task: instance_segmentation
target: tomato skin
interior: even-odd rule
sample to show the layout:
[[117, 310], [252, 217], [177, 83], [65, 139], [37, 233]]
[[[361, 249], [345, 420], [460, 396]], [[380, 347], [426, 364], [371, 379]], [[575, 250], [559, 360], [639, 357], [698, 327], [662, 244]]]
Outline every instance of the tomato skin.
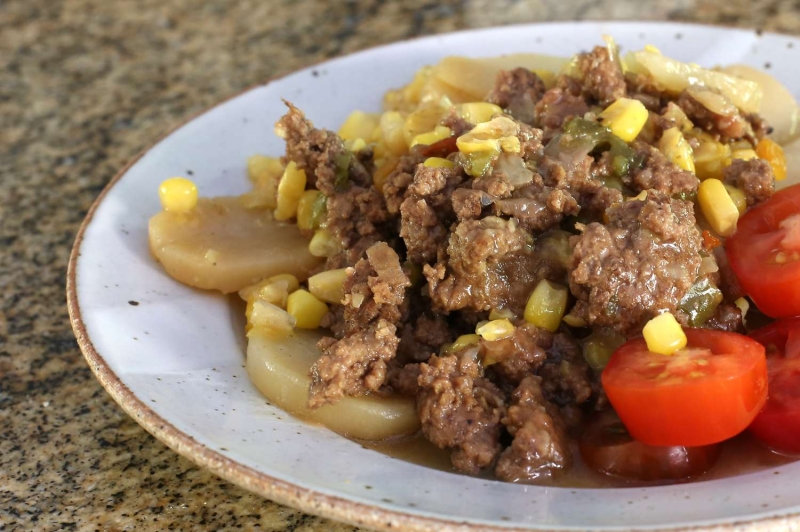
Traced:
[[613, 354], [601, 377], [606, 394], [624, 424], [635, 439], [649, 445], [697, 447], [717, 443], [730, 438], [746, 429], [764, 405], [767, 397], [767, 372], [765, 351], [762, 345], [749, 338], [735, 333], [687, 328], [685, 332], [688, 339], [689, 354], [662, 355], [648, 351], [644, 339], [638, 338], [627, 342]]
[[725, 241], [725, 248], [732, 268], [746, 292], [761, 311], [772, 317], [794, 316], [800, 314], [800, 261], [792, 259], [781, 264], [772, 260], [778, 251], [784, 249], [781, 243], [787, 233], [786, 229], [780, 227], [781, 222], [793, 215], [800, 213], [800, 184], [779, 191], [765, 202], [752, 208], [738, 221], [736, 233]]
[[721, 446], [717, 444], [699, 447], [672, 446], [668, 447], [647, 445], [633, 439], [615, 413], [611, 410], [606, 410], [593, 419], [580, 438], [579, 447], [584, 462], [593, 469], [606, 475], [641, 481], [676, 480], [695, 477], [707, 471], [715, 464], [721, 453]]
[[753, 332], [751, 336], [764, 345], [771, 352], [767, 360], [769, 377], [769, 395], [767, 403], [749, 427], [750, 432], [757, 438], [773, 450], [784, 453], [800, 454], [800, 317], [782, 319]]

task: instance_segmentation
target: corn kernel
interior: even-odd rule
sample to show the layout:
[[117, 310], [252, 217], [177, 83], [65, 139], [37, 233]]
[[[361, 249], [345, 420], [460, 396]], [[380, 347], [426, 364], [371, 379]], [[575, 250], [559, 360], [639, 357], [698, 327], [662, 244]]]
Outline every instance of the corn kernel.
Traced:
[[739, 211], [740, 215], [742, 215], [746, 212], [747, 208], [747, 201], [746, 196], [742, 190], [728, 184], [724, 184], [726, 190]]
[[304, 192], [299, 200], [297, 210], [297, 222], [298, 228], [306, 230], [314, 230], [319, 223], [319, 220], [316, 220], [318, 207], [320, 201], [324, 201], [325, 197], [323, 193], [317, 190], [313, 189]]
[[567, 314], [563, 317], [563, 321], [568, 325], [572, 327], [581, 328], [588, 326], [586, 322], [583, 318], [580, 318], [571, 314]]
[[254, 186], [259, 187], [265, 186], [271, 181], [275, 187], [284, 170], [282, 163], [279, 158], [266, 156], [257, 154], [247, 158], [247, 170], [248, 178]]
[[742, 324], [746, 327], [746, 315], [749, 309], [750, 305], [748, 299], [741, 297], [734, 301], [734, 303], [739, 309], [741, 313], [742, 317]]
[[290, 294], [287, 300], [286, 312], [296, 319], [295, 327], [305, 329], [315, 329], [319, 327], [322, 320], [328, 311], [327, 305], [309, 292], [303, 289], [298, 289]]
[[551, 88], [556, 85], [557, 78], [556, 74], [552, 71], [544, 69], [533, 69], [532, 71], [541, 79], [547, 89]]
[[260, 301], [253, 302], [252, 308], [249, 314], [248, 324], [250, 328], [248, 335], [254, 332], [262, 333], [273, 338], [282, 338], [290, 335], [296, 324], [296, 319], [286, 311], [271, 303]]
[[488, 341], [494, 341], [506, 338], [512, 335], [515, 329], [514, 325], [507, 319], [496, 319], [479, 325], [476, 329], [476, 334]]
[[724, 168], [730, 164], [732, 152], [730, 145], [720, 143], [716, 141], [711, 137], [705, 134], [703, 134], [698, 137], [700, 144], [693, 154], [697, 177], [702, 180], [711, 178], [722, 179], [722, 173]]
[[427, 145], [431, 145], [439, 141], [451, 136], [451, 130], [444, 126], [439, 125], [434, 128], [434, 130], [414, 136], [409, 145], [412, 147], [418, 144]]
[[286, 281], [289, 292], [292, 292], [298, 289], [300, 285], [299, 281], [295, 275], [287, 273], [282, 273], [270, 277], [266, 280], [273, 283], [276, 282]]
[[287, 295], [299, 288], [299, 283], [296, 277], [290, 274], [279, 274], [242, 289], [237, 293], [243, 300], [248, 301], [262, 300], [285, 309]]
[[498, 153], [501, 149], [508, 152], [517, 153], [521, 150], [519, 140], [516, 136], [519, 132], [519, 125], [511, 119], [505, 116], [498, 116], [487, 122], [478, 124], [471, 130], [457, 139], [457, 147], [462, 153], [487, 152], [494, 152]]
[[366, 113], [362, 111], [356, 110], [349, 115], [338, 131], [338, 135], [343, 139], [353, 141], [360, 139], [370, 138], [374, 130], [379, 125], [379, 115], [375, 114]]
[[489, 316], [489, 320], [501, 319], [505, 318], [510, 320], [516, 317], [510, 309], [506, 308], [501, 308], [497, 309], [491, 309]]
[[407, 153], [408, 147], [404, 135], [404, 120], [401, 114], [396, 111], [386, 111], [381, 116], [379, 126], [381, 130], [383, 143], [390, 154], [398, 157]]
[[453, 343], [444, 345], [443, 353], [454, 353], [472, 345], [478, 345], [482, 337], [477, 334], [466, 334], [458, 337]]
[[756, 147], [756, 152], [759, 157], [766, 160], [770, 163], [776, 181], [781, 181], [787, 178], [787, 167], [785, 155], [782, 147], [770, 139], [765, 138], [760, 141]]
[[344, 283], [347, 276], [347, 268], [340, 268], [321, 272], [313, 276], [309, 277], [308, 282], [309, 292], [319, 299], [326, 302], [331, 303], [341, 304], [344, 297]]
[[658, 148], [665, 156], [669, 160], [681, 168], [694, 173], [695, 169], [693, 154], [691, 147], [677, 127], [666, 129], [663, 134], [659, 142]]
[[444, 106], [434, 102], [427, 102], [412, 112], [405, 118], [403, 128], [404, 138], [408, 145], [412, 147], [414, 138], [420, 135], [435, 131], [439, 127], [444, 127], [439, 125], [446, 112], [449, 110], [449, 106]]
[[552, 332], [557, 330], [566, 311], [568, 292], [567, 288], [550, 282], [546, 280], [542, 280], [537, 285], [530, 295], [525, 308], [524, 317], [527, 322]]
[[299, 202], [304, 192], [306, 184], [306, 175], [304, 170], [298, 168], [294, 162], [290, 162], [286, 168], [278, 186], [277, 195], [277, 206], [275, 212], [275, 219], [281, 221], [290, 219], [296, 216]]
[[454, 168], [454, 163], [448, 159], [437, 157], [431, 157], [426, 159], [423, 163], [424, 167], [439, 168]]
[[159, 188], [159, 196], [162, 206], [166, 211], [182, 213], [186, 213], [190, 211], [196, 206], [198, 199], [198, 193], [197, 188], [193, 182], [185, 178], [179, 177], [173, 177], [162, 182]]
[[342, 250], [340, 245], [326, 229], [318, 229], [309, 243], [309, 250], [311, 254], [317, 257], [330, 257], [335, 255]]
[[721, 181], [716, 179], [707, 179], [701, 183], [698, 189], [697, 198], [702, 212], [714, 231], [721, 236], [725, 237], [729, 236], [735, 232], [737, 223], [739, 218], [739, 210], [730, 195]]
[[687, 346], [687, 338], [680, 325], [671, 313], [663, 313], [650, 320], [644, 327], [642, 332], [649, 351], [665, 355], [670, 355]]
[[495, 115], [503, 113], [502, 109], [497, 105], [486, 102], [470, 102], [461, 104], [456, 106], [456, 112], [459, 117], [473, 124], [488, 122]]
[[394, 158], [387, 158], [380, 164], [376, 163], [376, 169], [373, 175], [373, 184], [377, 190], [382, 192], [389, 175], [397, 168], [398, 160]]
[[647, 121], [649, 114], [647, 110], [639, 100], [626, 98], [619, 98], [610, 105], [599, 115], [599, 119], [602, 124], [610, 129], [612, 133], [627, 142], [632, 142], [639, 134]]
[[731, 156], [732, 159], [750, 160], [758, 157], [754, 149], [737, 149], [732, 151]]

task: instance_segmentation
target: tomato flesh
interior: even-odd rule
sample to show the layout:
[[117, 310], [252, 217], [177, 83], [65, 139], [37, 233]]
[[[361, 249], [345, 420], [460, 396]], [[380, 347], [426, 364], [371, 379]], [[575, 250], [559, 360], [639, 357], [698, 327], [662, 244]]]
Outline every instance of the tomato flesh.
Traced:
[[800, 216], [800, 185], [794, 185], [778, 192], [765, 202], [751, 209], [738, 221], [736, 233], [725, 241], [725, 248], [732, 268], [744, 289], [761, 311], [772, 317], [794, 316], [800, 314]]
[[698, 476], [709, 470], [716, 463], [721, 451], [721, 446], [717, 444], [698, 447], [674, 446], [649, 446], [634, 439], [613, 411], [607, 410], [596, 417], [588, 426], [580, 438], [579, 446], [582, 458], [589, 467], [603, 474], [640, 481], [679, 480]]
[[682, 446], [693, 447], [714, 444], [730, 438], [746, 429], [764, 405], [767, 397], [767, 367], [764, 347], [752, 339], [735, 333], [698, 329], [683, 329], [688, 339], [688, 348], [669, 356], [650, 352], [644, 340], [640, 338], [629, 341], [614, 352], [601, 377], [603, 386], [611, 403], [632, 436], [645, 444], [659, 446]]
[[752, 337], [763, 344], [770, 352], [767, 362], [769, 378], [769, 396], [766, 404], [748, 429], [753, 435], [772, 449], [781, 452], [795, 454], [800, 453], [800, 317], [778, 321], [752, 333]]

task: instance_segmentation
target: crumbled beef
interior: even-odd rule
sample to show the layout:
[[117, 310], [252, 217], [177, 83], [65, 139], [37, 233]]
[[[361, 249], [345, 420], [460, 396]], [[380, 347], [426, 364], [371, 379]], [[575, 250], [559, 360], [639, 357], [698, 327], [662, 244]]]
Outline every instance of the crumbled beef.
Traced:
[[592, 387], [590, 369], [577, 342], [566, 333], [557, 333], [552, 335], [552, 339], [547, 351], [548, 355], [546, 360], [537, 373], [543, 378], [542, 387], [545, 395], [549, 400], [562, 407], [573, 404], [581, 405], [592, 396]]
[[476, 473], [492, 464], [500, 452], [500, 421], [506, 414], [503, 394], [495, 385], [483, 376], [482, 368], [476, 360], [476, 348], [467, 348], [458, 353], [442, 357], [432, 356], [428, 362], [420, 364], [420, 375], [418, 381], [420, 390], [417, 396], [417, 409], [425, 437], [440, 448], [453, 448], [451, 459], [455, 468], [468, 473]]
[[358, 396], [377, 391], [385, 382], [387, 370], [387, 361], [394, 357], [399, 341], [396, 335], [396, 327], [385, 320], [380, 319], [368, 328], [355, 332], [339, 340], [328, 337], [321, 339], [317, 345], [322, 354], [310, 371], [311, 383], [308, 404], [309, 408], [317, 408], [327, 404], [335, 403], [345, 395]]
[[495, 217], [487, 217], [479, 220], [469, 220], [459, 223], [451, 233], [447, 250], [447, 260], [438, 262], [435, 266], [424, 265], [423, 272], [429, 284], [429, 290], [435, 309], [447, 312], [460, 309], [489, 310], [493, 308], [510, 307], [518, 312], [523, 308], [535, 280], [528, 270], [535, 263], [531, 236], [512, 220], [506, 220]]
[[458, 221], [469, 220], [479, 218], [484, 207], [492, 203], [492, 198], [486, 193], [482, 191], [469, 188], [457, 188], [452, 195], [452, 207]]
[[745, 118], [750, 124], [753, 131], [754, 140], [759, 141], [761, 140], [771, 133], [773, 129], [763, 117], [755, 113], [745, 115]]
[[596, 101], [603, 107], [609, 105], [619, 98], [626, 96], [627, 91], [625, 79], [620, 65], [610, 54], [607, 47], [596, 46], [592, 52], [578, 54], [577, 68], [579, 72], [584, 96], [588, 97]]
[[643, 103], [648, 110], [657, 113], [661, 111], [666, 93], [648, 76], [628, 72], [625, 76], [625, 81], [629, 98], [636, 99]]
[[494, 201], [493, 206], [494, 214], [512, 217], [516, 219], [521, 227], [529, 231], [543, 231], [555, 226], [563, 220], [564, 216], [576, 215], [581, 210], [577, 200], [569, 191], [560, 188], [538, 187], [536, 185], [522, 188], [514, 194], [512, 198]]
[[327, 213], [325, 225], [326, 229], [341, 245], [343, 249], [348, 249], [357, 241], [363, 237], [375, 236], [381, 238], [383, 230], [383, 225], [388, 221], [388, 215], [383, 197], [374, 187], [365, 188], [357, 186], [352, 186], [341, 192], [335, 192], [327, 198]]
[[[684, 90], [676, 102], [683, 110], [690, 120], [697, 126], [726, 142], [732, 140], [740, 139], [746, 136], [753, 138], [753, 130], [749, 123], [731, 103], [727, 102], [728, 113], [720, 114], [711, 111], [694, 97], [704, 91], [711, 91], [711, 89], [705, 89], [697, 87], [691, 87]], [[714, 97], [720, 98], [725, 101], [725, 97], [714, 92]]]
[[418, 381], [420, 373], [420, 364], [416, 363], [407, 364], [403, 366], [390, 362], [387, 381], [393, 392], [409, 397], [415, 397], [419, 391], [419, 386]]
[[571, 456], [564, 431], [556, 409], [545, 399], [542, 389], [542, 378], [528, 375], [519, 385], [513, 393], [507, 414], [502, 420], [508, 431], [514, 438], [510, 446], [503, 451], [497, 463], [495, 474], [501, 480], [513, 482], [529, 482], [539, 479], [553, 477], [564, 471], [571, 463]]
[[[449, 128], [453, 137], [459, 137], [466, 133], [474, 127], [474, 125], [458, 115], [455, 110], [451, 110], [441, 121], [441, 125]], [[457, 151], [456, 147], [453, 151]]]
[[686, 201], [673, 199], [661, 193], [649, 191], [645, 200], [633, 200], [611, 207], [607, 212], [608, 224], [592, 223], [586, 226], [582, 234], [573, 238], [574, 245], [570, 268], [569, 285], [578, 300], [571, 314], [584, 320], [590, 325], [609, 326], [625, 333], [633, 332], [661, 311], [675, 311], [679, 302], [693, 283], [698, 273], [700, 264], [701, 236], [696, 226], [692, 203]]
[[382, 190], [383, 196], [385, 197], [386, 209], [392, 215], [398, 214], [401, 206], [405, 198], [406, 191], [413, 181], [415, 172], [419, 164], [425, 161], [425, 157], [416, 151], [412, 151], [412, 153], [402, 156], [387, 177]]
[[558, 87], [554, 87], [546, 92], [541, 99], [537, 103], [535, 107], [537, 121], [536, 125], [545, 132], [544, 137], [547, 141], [554, 135], [569, 118], [576, 117], [583, 117], [589, 110], [589, 106], [582, 97], [574, 95], [562, 88]]
[[487, 175], [474, 179], [472, 183], [472, 189], [484, 191], [494, 199], [510, 197], [514, 190], [514, 186], [510, 182], [507, 175], [503, 172], [493, 171]]
[[694, 174], [682, 169], [665, 157], [660, 150], [649, 144], [637, 140], [633, 146], [643, 161], [642, 167], [636, 170], [630, 175], [623, 179], [624, 183], [637, 191], [654, 190], [670, 195], [674, 195], [695, 192], [700, 182]]
[[704, 327], [717, 330], [740, 333], [745, 334], [741, 310], [736, 305], [727, 303], [722, 303], [717, 308], [712, 316], [705, 322]]
[[717, 263], [719, 270], [720, 281], [718, 285], [724, 296], [727, 301], [734, 301], [741, 297], [743, 297], [747, 294], [741, 286], [735, 273], [732, 269], [725, 250], [723, 246], [718, 246], [713, 249], [713, 255]]
[[770, 163], [763, 159], [755, 158], [748, 160], [736, 159], [728, 166], [723, 169], [723, 178], [725, 182], [743, 191], [747, 200], [748, 207], [758, 204], [770, 198], [774, 191], [774, 176]]
[[528, 124], [533, 124], [536, 115], [535, 110], [535, 105], [542, 97], [546, 89], [543, 81], [534, 73], [530, 70], [525, 68], [517, 68], [509, 71], [500, 71], [497, 75], [494, 88], [485, 100], [499, 106], [511, 114], [515, 119]]
[[452, 341], [454, 336], [446, 319], [441, 316], [432, 316], [424, 313], [419, 315], [413, 323], [409, 321], [403, 328], [400, 345], [398, 349], [398, 359], [402, 361], [423, 362], [427, 360], [433, 352], [439, 352], [441, 346]]
[[546, 350], [552, 346], [552, 333], [527, 323], [516, 327], [513, 334], [506, 338], [493, 341], [481, 340], [480, 344], [481, 354], [485, 363], [489, 363], [493, 373], [497, 374], [503, 381], [516, 385], [525, 377], [535, 373], [548, 356]]

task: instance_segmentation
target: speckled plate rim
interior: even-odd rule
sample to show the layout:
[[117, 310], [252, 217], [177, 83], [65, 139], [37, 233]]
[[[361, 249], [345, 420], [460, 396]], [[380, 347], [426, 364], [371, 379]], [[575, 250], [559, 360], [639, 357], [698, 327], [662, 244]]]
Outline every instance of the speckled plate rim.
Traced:
[[[330, 58], [251, 86], [193, 115], [170, 129], [129, 161], [108, 183], [90, 207], [77, 233], [68, 262], [66, 286], [67, 308], [78, 345], [96, 378], [123, 410], [154, 437], [182, 456], [234, 484], [274, 501], [315, 515], [377, 530], [406, 530], [420, 532], [527, 532], [528, 528], [483, 525], [409, 514], [368, 505], [295, 485], [244, 465], [201, 443], [188, 434], [178, 429], [158, 414], [128, 388], [95, 348], [83, 321], [76, 282], [77, 266], [85, 233], [97, 209], [111, 190], [136, 163], [155, 146], [193, 120], [257, 87], [264, 86], [302, 70], [326, 63]], [[629, 531], [643, 530], [659, 532], [716, 532], [734, 530], [739, 532], [800, 531], [800, 512], [782, 516], [744, 519], [722, 524], [694, 526], [628, 528]], [[544, 26], [577, 25], [595, 26], [604, 24], [627, 25], [642, 27], [655, 26], [663, 23], [650, 21], [565, 21], [561, 22], [510, 25], [505, 28], [535, 28]], [[728, 26], [669, 22], [672, 27], [717, 30]], [[349, 56], [370, 52], [400, 44], [397, 42], [365, 49]], [[462, 30], [456, 33], [478, 33], [493, 28]], [[404, 41], [432, 39], [443, 35], [417, 37]], [[752, 29], [758, 35], [778, 35]], [[742, 28], [729, 27], [741, 32]], [[579, 529], [568, 528], [573, 532]]]

